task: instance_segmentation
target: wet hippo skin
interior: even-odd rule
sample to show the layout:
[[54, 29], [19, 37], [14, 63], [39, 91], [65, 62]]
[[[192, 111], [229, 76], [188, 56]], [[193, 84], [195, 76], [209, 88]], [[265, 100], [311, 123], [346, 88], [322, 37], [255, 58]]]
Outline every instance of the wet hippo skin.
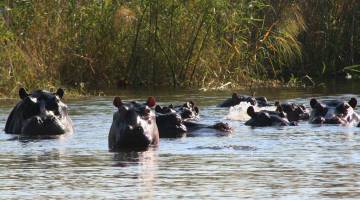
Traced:
[[310, 105], [312, 109], [310, 115], [310, 123], [317, 124], [341, 124], [346, 125], [355, 122], [355, 123], [359, 121], [359, 116], [354, 110], [357, 104], [356, 98], [351, 98], [348, 102], [336, 100], [331, 100], [320, 102], [317, 99], [313, 98], [310, 101]]
[[266, 97], [260, 97], [246, 96], [238, 95], [237, 93], [233, 93], [231, 98], [226, 99], [226, 100], [219, 104], [218, 103], [218, 107], [229, 107], [237, 105], [241, 103], [242, 102], [247, 102], [254, 106], [264, 107], [266, 106], [270, 106], [270, 103], [269, 105]]
[[[157, 104], [155, 108], [156, 114], [156, 120], [159, 130], [160, 138], [173, 138], [182, 137], [191, 133], [195, 131], [202, 130], [206, 131], [206, 129], [218, 131], [223, 133], [232, 133], [232, 128], [226, 123], [219, 122], [211, 125], [202, 124], [198, 122], [199, 118], [199, 109], [192, 100], [179, 106], [175, 106], [171, 105], [162, 107]], [[225, 135], [227, 134], [220, 134]]]
[[297, 124], [293, 122], [289, 122], [281, 113], [273, 112], [263, 111], [255, 112], [255, 110], [253, 106], [249, 106], [247, 110], [247, 114], [251, 117], [244, 125], [256, 127], [275, 126], [286, 126], [295, 125]]
[[5, 128], [5, 132], [9, 134], [19, 134], [31, 136], [40, 135], [60, 135], [73, 132], [73, 127], [72, 122], [68, 114], [67, 106], [61, 101], [64, 95], [64, 90], [60, 88], [54, 93], [49, 92], [44, 90], [36, 90], [29, 94], [27, 92], [24, 88], [20, 88], [19, 92], [20, 100], [11, 112], [7, 120]]
[[151, 146], [158, 146], [159, 142], [159, 133], [156, 121], [155, 113], [148, 107], [151, 106], [152, 108], [154, 101], [150, 106], [149, 101], [145, 104], [141, 104], [136, 102], [131, 102], [125, 103], [118, 97], [114, 97], [113, 104], [117, 109], [113, 116], [113, 119], [108, 138], [108, 143], [110, 151], [133, 150], [137, 150], [141, 151], [146, 149]]

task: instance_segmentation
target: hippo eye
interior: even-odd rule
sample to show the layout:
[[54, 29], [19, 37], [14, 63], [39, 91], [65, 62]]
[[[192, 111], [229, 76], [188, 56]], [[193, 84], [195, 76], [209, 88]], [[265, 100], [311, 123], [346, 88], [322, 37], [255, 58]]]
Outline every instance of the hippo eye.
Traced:
[[46, 103], [46, 109], [52, 111], [54, 111], [56, 115], [59, 115], [59, 107], [58, 102], [59, 100], [55, 98], [53, 99], [52, 99]]

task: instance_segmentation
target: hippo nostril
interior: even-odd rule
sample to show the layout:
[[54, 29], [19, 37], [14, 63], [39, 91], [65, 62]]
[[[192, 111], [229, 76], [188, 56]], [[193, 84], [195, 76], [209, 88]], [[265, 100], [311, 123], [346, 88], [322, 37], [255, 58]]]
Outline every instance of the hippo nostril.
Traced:
[[34, 118], [34, 122], [36, 122], [38, 124], [42, 124], [43, 123], [43, 119], [42, 121], [41, 117], [38, 117], [38, 116]]
[[137, 126], [133, 129], [134, 131], [134, 133], [138, 134], [142, 134], [143, 132], [143, 128], [141, 126]]

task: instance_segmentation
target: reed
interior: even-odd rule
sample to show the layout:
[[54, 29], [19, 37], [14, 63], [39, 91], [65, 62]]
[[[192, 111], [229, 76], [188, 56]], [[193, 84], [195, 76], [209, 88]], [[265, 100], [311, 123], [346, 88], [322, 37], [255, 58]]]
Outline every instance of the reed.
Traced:
[[81, 92], [111, 88], [127, 85], [135, 87], [156, 87], [160, 86], [179, 87], [216, 87], [225, 85], [230, 87], [249, 86], [257, 86], [266, 81], [279, 80], [283, 82], [299, 80], [295, 77], [330, 75], [342, 73], [356, 73], [360, 55], [359, 17], [360, 3], [355, 0], [346, 1], [253, 0], [230, 1], [220, 0], [116, 0], [68, 0], [47, 1], [43, 0], [8, 0], [0, 3], [1, 16], [0, 21], [0, 95], [16, 94], [17, 87], [22, 86], [30, 88], [54, 88], [60, 85]]

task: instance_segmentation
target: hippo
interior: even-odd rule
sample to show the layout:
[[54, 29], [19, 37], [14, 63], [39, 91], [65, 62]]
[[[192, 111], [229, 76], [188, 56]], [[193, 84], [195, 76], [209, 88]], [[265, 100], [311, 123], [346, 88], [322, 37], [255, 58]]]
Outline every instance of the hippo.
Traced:
[[185, 125], [183, 120], [179, 114], [175, 112], [170, 112], [168, 113], [157, 113], [156, 116], [156, 122], [159, 130], [159, 134], [160, 138], [176, 138], [185, 136], [188, 131], [187, 127]]
[[157, 125], [159, 129], [160, 138], [173, 138], [182, 137], [191, 133], [198, 130], [205, 129], [209, 129], [225, 133], [229, 133], [232, 132], [232, 128], [228, 124], [220, 122], [216, 123], [213, 125], [209, 125], [198, 123], [199, 117], [199, 109], [194, 102], [190, 101], [180, 106], [173, 106], [171, 105], [167, 107], [166, 106], [162, 107], [158, 105], [155, 107], [156, 115], [156, 119]]
[[294, 122], [302, 120], [308, 120], [310, 116], [309, 112], [304, 105], [300, 104], [290, 103], [281, 103], [281, 105], [279, 101], [275, 102], [276, 110], [277, 111], [285, 113], [287, 118], [289, 122]]
[[167, 107], [163, 107], [161, 110], [163, 111], [161, 113], [171, 112], [175, 112], [179, 114], [183, 120], [195, 120], [195, 121], [199, 120], [199, 109], [195, 104], [193, 101], [190, 101], [186, 102], [182, 105], [173, 106], [172, 104]]
[[[156, 117], [154, 112], [149, 108], [155, 105], [147, 103], [148, 104], [143, 104], [136, 102], [132, 102], [126, 103], [122, 101], [120, 97], [115, 97], [113, 101], [113, 105], [118, 109], [114, 114], [112, 124], [109, 132], [108, 141], [109, 151], [116, 151], [129, 150], [142, 151], [146, 150], [151, 146], [158, 146], [159, 142], [159, 133], [158, 128], [156, 122]], [[151, 101], [152, 103], [156, 102]]]
[[219, 104], [218, 103], [218, 107], [229, 107], [234, 106], [240, 104], [240, 102], [247, 102], [254, 106], [256, 105], [260, 107], [270, 106], [270, 103], [269, 105], [266, 97], [242, 96], [237, 94], [238, 93], [233, 93], [231, 98], [227, 99], [223, 102]]
[[250, 126], [256, 127], [275, 126], [292, 126], [297, 124], [293, 122], [289, 122], [281, 112], [271, 111], [263, 111], [255, 112], [255, 110], [253, 106], [249, 106], [247, 110], [247, 114], [252, 118], [245, 122], [245, 125]]
[[156, 113], [159, 114], [164, 114], [175, 113], [179, 114], [182, 119], [185, 120], [198, 121], [199, 119], [199, 109], [192, 100], [188, 102], [186, 102], [182, 105], [173, 106], [171, 103], [169, 106], [165, 106], [161, 107], [160, 105], [156, 105], [155, 110]]
[[155, 108], [155, 112], [158, 114], [165, 114], [172, 113], [176, 113], [176, 111], [174, 110], [172, 105], [168, 106], [165, 106], [161, 107], [160, 105], [156, 105]]
[[335, 100], [330, 100], [320, 103], [317, 99], [313, 98], [310, 101], [310, 105], [312, 109], [310, 115], [310, 123], [317, 124], [340, 124], [345, 125], [350, 124], [354, 122], [359, 122], [359, 116], [354, 110], [357, 104], [356, 98], [351, 98], [348, 102]]
[[64, 95], [64, 90], [60, 88], [54, 93], [43, 90], [36, 90], [29, 94], [27, 92], [24, 88], [20, 88], [19, 91], [20, 100], [12, 110], [7, 120], [5, 127], [5, 133], [12, 134], [17, 134], [25, 136], [50, 136], [61, 135], [73, 132], [73, 128], [72, 121], [68, 115], [67, 106], [61, 101]]
[[200, 130], [206, 130], [204, 129], [212, 130], [217, 132], [226, 133], [224, 134], [218, 134], [221, 135], [226, 135], [232, 132], [232, 128], [226, 123], [220, 122], [210, 125], [203, 124], [189, 120], [183, 120], [179, 114], [177, 113], [170, 113], [166, 114], [157, 114], [156, 121], [159, 131], [160, 138], [175, 138], [182, 137], [187, 135], [191, 135], [194, 132]]
[[[195, 122], [189, 121], [184, 121], [184, 123], [187, 129], [188, 136], [193, 136], [204, 135], [210, 132], [215, 132], [215, 135], [220, 136], [225, 136], [231, 134], [231, 133], [233, 130], [227, 123], [219, 122], [214, 123], [216, 124], [211, 125], [203, 124]], [[200, 131], [200, 133], [197, 132]]]

